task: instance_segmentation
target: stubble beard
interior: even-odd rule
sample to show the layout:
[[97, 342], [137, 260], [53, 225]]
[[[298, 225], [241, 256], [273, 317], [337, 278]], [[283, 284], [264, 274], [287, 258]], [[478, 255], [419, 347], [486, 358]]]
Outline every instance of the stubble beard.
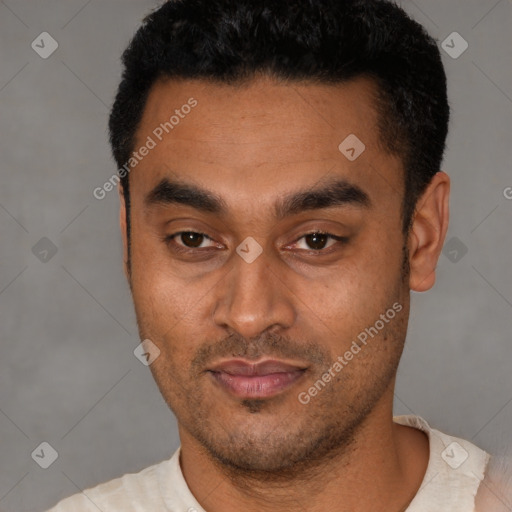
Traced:
[[[237, 430], [235, 424], [229, 431], [220, 425], [215, 415], [215, 405], [208, 406], [208, 399], [198, 383], [199, 379], [190, 379], [175, 383], [180, 372], [180, 368], [167, 368], [159, 370], [158, 365], [152, 365], [151, 370], [162, 395], [182, 426], [198, 443], [209, 458], [226, 476], [240, 487], [249, 487], [256, 482], [277, 484], [293, 481], [308, 480], [325, 470], [325, 466], [335, 462], [349, 463], [350, 452], [354, 450], [358, 434], [370, 414], [393, 382], [398, 366], [407, 328], [407, 319], [405, 315], [386, 326], [381, 333], [383, 340], [374, 340], [373, 343], [383, 343], [388, 339], [389, 349], [393, 351], [390, 364], [378, 375], [368, 376], [373, 380], [359, 397], [354, 387], [357, 384], [348, 371], [341, 376], [337, 386], [333, 382], [324, 389], [314, 402], [303, 406], [308, 412], [300, 418], [293, 415], [284, 416], [278, 424], [263, 436], [253, 432]], [[240, 407], [246, 411], [247, 415], [263, 417], [273, 400], [261, 399], [246, 399], [240, 401]], [[409, 273], [408, 249], [404, 246], [400, 285], [404, 286]], [[312, 380], [314, 382], [328, 368], [324, 359], [324, 367]], [[352, 393], [343, 392], [345, 385], [352, 386]], [[144, 339], [144, 329], [138, 320], [140, 335]], [[172, 389], [178, 389], [178, 393], [168, 393]]]

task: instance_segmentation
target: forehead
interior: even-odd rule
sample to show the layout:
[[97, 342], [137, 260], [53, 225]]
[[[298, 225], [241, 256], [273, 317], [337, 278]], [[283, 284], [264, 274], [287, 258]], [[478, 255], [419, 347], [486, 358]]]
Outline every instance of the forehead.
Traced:
[[[197, 80], [173, 80], [159, 81], [151, 88], [135, 142], [135, 150], [151, 138], [156, 144], [131, 174], [130, 179], [139, 193], [145, 194], [170, 173], [206, 186], [214, 184], [219, 195], [235, 196], [239, 199], [271, 194], [273, 190], [288, 190], [313, 184], [329, 176], [337, 176], [368, 187], [371, 196], [385, 182], [397, 191], [401, 191], [402, 177], [400, 161], [382, 150], [377, 115], [374, 104], [375, 86], [369, 79], [361, 78], [339, 85], [325, 85], [293, 82], [285, 83], [262, 77], [243, 85], [218, 84]], [[364, 152], [354, 160], [347, 158], [347, 149]]]

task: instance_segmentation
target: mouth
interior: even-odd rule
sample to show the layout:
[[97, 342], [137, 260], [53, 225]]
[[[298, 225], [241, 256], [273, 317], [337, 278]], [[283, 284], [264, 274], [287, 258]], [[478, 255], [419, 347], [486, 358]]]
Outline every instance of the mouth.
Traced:
[[275, 360], [266, 360], [256, 363], [240, 359], [236, 359], [223, 362], [207, 370], [212, 377], [215, 383], [220, 386], [223, 390], [236, 397], [245, 399], [268, 398], [286, 390], [303, 377], [308, 367]]

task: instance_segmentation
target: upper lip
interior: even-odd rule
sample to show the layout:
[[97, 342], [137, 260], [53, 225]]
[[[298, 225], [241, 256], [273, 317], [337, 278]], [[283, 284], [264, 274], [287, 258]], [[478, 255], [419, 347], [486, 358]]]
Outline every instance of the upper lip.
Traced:
[[209, 369], [209, 371], [218, 372], [224, 372], [233, 375], [254, 376], [258, 376], [276, 373], [284, 373], [305, 370], [306, 367], [277, 360], [265, 360], [256, 363], [240, 359], [232, 359], [217, 364]]

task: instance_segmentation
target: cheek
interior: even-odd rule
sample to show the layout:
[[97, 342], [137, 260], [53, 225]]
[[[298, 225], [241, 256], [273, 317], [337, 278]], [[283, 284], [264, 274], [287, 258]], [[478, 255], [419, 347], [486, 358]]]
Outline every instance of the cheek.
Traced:
[[353, 336], [369, 325], [373, 325], [376, 320], [402, 296], [400, 292], [402, 259], [401, 246], [397, 240], [395, 245], [390, 241], [371, 244], [365, 246], [361, 245], [327, 273], [314, 280], [297, 281], [294, 291], [296, 296], [305, 298], [301, 307], [308, 323], [320, 321], [328, 331], [343, 339]]
[[158, 346], [163, 356], [154, 363], [155, 367], [165, 366], [162, 371], [166, 374], [173, 366], [173, 371], [180, 372], [188, 366], [183, 362], [193, 358], [196, 347], [202, 342], [201, 334], [208, 319], [208, 292], [214, 284], [203, 280], [191, 280], [177, 275], [176, 270], [170, 270], [170, 261], [158, 251], [152, 249], [151, 244], [134, 244], [132, 255], [132, 295], [141, 337], [150, 339]]
[[195, 287], [187, 286], [175, 278], [156, 270], [152, 270], [148, 268], [135, 277], [132, 287], [133, 291], [133, 299], [139, 323], [149, 335], [163, 341], [178, 336], [182, 337], [186, 334], [192, 337], [206, 315], [204, 309], [206, 301]]
[[138, 223], [134, 221], [132, 240], [132, 250], [131, 254], [132, 272], [131, 285], [135, 306], [144, 317], [145, 324], [153, 327], [153, 323], [158, 327], [161, 323], [171, 324], [179, 320], [190, 307], [194, 299], [189, 293], [183, 293], [182, 282], [170, 264], [170, 259], [166, 253], [165, 244], [161, 241], [156, 233], [141, 228]]

